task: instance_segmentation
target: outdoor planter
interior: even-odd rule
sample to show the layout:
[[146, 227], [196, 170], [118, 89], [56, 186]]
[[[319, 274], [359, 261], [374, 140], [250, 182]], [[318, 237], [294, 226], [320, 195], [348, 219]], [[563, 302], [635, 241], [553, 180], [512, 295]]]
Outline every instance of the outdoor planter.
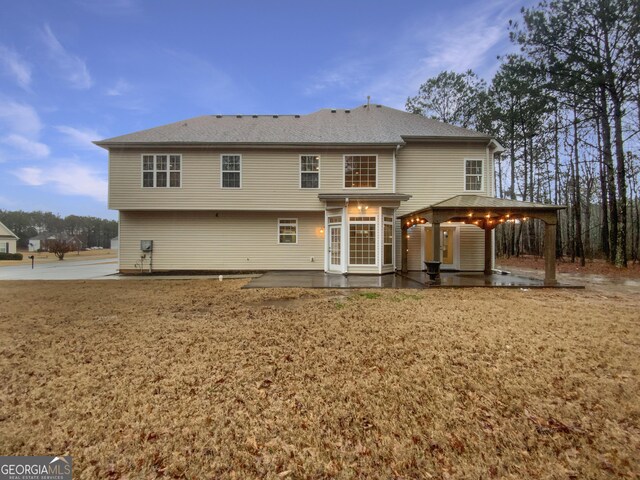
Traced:
[[425, 263], [427, 270], [426, 270], [428, 275], [431, 280], [435, 280], [439, 278], [440, 268], [441, 262], [439, 261], [426, 261], [423, 263]]

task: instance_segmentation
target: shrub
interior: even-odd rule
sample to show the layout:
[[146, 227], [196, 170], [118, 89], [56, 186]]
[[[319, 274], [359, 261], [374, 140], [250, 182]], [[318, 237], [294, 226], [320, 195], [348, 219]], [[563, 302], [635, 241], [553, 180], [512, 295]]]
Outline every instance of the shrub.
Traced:
[[0, 253], [0, 260], [22, 260], [23, 258], [23, 254], [19, 253]]

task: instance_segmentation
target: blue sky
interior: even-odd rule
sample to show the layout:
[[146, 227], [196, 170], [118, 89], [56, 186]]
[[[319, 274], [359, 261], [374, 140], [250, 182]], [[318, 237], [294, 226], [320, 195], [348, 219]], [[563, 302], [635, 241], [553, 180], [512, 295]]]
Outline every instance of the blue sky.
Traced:
[[0, 25], [0, 209], [47, 210], [63, 215], [74, 214], [116, 218], [117, 214], [107, 209], [107, 153], [90, 142], [203, 114], [306, 113], [326, 107], [347, 108], [364, 103], [368, 94], [374, 102], [402, 109], [407, 96], [414, 95], [422, 81], [446, 69], [461, 71], [470, 68], [488, 80], [498, 67], [497, 55], [514, 50], [508, 41], [507, 21], [519, 18], [520, 2], [504, 0], [372, 1], [190, 1], [94, 0], [34, 1], [4, 2]]

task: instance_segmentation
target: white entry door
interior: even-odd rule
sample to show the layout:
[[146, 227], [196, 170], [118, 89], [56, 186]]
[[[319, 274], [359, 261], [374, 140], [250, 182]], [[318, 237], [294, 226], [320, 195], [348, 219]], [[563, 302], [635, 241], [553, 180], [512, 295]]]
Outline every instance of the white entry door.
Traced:
[[329, 270], [334, 271], [341, 271], [341, 249], [342, 237], [341, 233], [342, 227], [339, 225], [330, 225], [329, 228]]

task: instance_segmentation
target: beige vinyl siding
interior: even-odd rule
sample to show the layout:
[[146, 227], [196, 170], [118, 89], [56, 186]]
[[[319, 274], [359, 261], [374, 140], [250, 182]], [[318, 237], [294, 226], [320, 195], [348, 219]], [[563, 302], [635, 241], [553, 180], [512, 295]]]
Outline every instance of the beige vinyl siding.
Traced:
[[[489, 187], [493, 182], [491, 175], [493, 170], [488, 168], [487, 153], [486, 144], [482, 143], [475, 144], [457, 143], [427, 143], [423, 144], [410, 144], [400, 149], [396, 156], [396, 192], [413, 195], [410, 200], [402, 203], [398, 211], [399, 216], [461, 194], [491, 195]], [[464, 159], [476, 159], [483, 160], [483, 191], [465, 192], [464, 187]]]
[[[155, 212], [120, 211], [120, 270], [133, 270], [141, 255], [140, 240], [153, 240], [153, 270], [162, 270], [323, 270], [324, 235], [321, 230], [324, 224], [324, 214], [320, 212], [216, 212], [184, 211], [180, 212], [162, 211]], [[298, 244], [278, 244], [278, 218], [298, 218]]]
[[[231, 148], [227, 149], [184, 149], [169, 148], [163, 149], [111, 148], [109, 158], [109, 208], [119, 210], [293, 210], [324, 210], [324, 203], [318, 200], [318, 193], [355, 192], [391, 192], [393, 172], [392, 148], [370, 149], [328, 149], [292, 148], [284, 150]], [[143, 188], [141, 176], [141, 155], [147, 153], [182, 154], [182, 184], [180, 188]], [[344, 154], [358, 154], [377, 155], [377, 188], [345, 189], [343, 159]], [[242, 188], [221, 188], [220, 175], [220, 154], [241, 154]], [[320, 189], [300, 189], [300, 154], [320, 154]]]
[[[396, 156], [396, 192], [413, 195], [410, 200], [402, 203], [396, 215], [405, 214], [461, 194], [471, 194], [492, 196], [495, 192], [493, 179], [494, 173], [493, 161], [488, 158], [486, 143], [427, 143], [423, 144], [410, 144], [399, 150]], [[470, 225], [462, 225], [459, 230], [460, 248], [460, 269], [466, 271], [482, 271], [484, 267], [484, 232], [477, 227]], [[483, 159], [483, 190], [475, 192], [464, 192], [464, 163], [465, 159]], [[424, 234], [421, 227], [415, 227], [409, 232], [410, 238], [408, 244], [408, 270], [423, 270], [422, 257]], [[396, 265], [401, 266], [401, 231], [396, 229]]]
[[480, 228], [474, 225], [462, 225], [459, 232], [460, 236], [460, 269], [464, 271], [484, 271], [484, 231]]
[[[15, 238], [11, 237], [1, 237], [0, 235], [0, 243], [3, 247], [0, 251], [2, 251], [6, 253], [16, 253], [17, 249], [16, 245], [17, 243]], [[8, 251], [7, 249], [8, 246]]]

